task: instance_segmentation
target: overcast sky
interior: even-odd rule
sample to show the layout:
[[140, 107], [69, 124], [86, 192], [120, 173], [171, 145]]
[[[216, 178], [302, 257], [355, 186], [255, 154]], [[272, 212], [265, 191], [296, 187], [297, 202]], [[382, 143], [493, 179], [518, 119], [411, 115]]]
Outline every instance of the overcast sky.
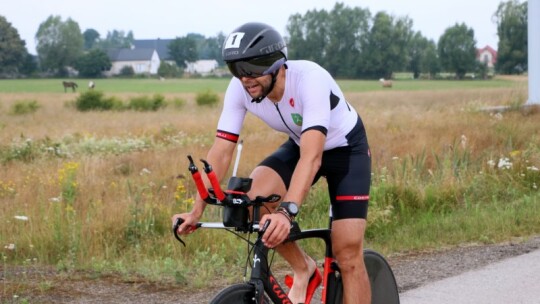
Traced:
[[[35, 36], [40, 24], [52, 15], [61, 16], [64, 22], [69, 17], [78, 23], [82, 31], [92, 28], [98, 31], [103, 39], [107, 36], [107, 32], [115, 30], [124, 31], [133, 31], [135, 39], [175, 38], [184, 36], [189, 33], [197, 33], [208, 37], [215, 36], [220, 32], [227, 34], [241, 24], [251, 21], [259, 21], [272, 25], [284, 35], [289, 16], [298, 13], [302, 15], [313, 9], [331, 11], [336, 2], [327, 0], [277, 0], [257, 1], [221, 0], [153, 0], [149, 1], [103, 0], [0, 0], [0, 14], [18, 30], [20, 36], [24, 40], [30, 53], [35, 54]], [[473, 28], [478, 47], [489, 45], [496, 49], [498, 42], [496, 26], [492, 19], [501, 0], [353, 0], [338, 1], [350, 7], [368, 8], [372, 14], [382, 11], [397, 17], [407, 16], [413, 20], [413, 30], [422, 32], [424, 36], [437, 42], [446, 29], [458, 23], [464, 23], [469, 27]]]

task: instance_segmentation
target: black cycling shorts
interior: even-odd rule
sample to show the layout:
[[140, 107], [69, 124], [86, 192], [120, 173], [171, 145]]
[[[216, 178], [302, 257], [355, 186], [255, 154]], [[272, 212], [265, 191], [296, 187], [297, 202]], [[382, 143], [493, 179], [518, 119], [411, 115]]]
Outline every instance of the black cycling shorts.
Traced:
[[[329, 191], [332, 208], [332, 215], [334, 220], [350, 218], [362, 218], [366, 219], [368, 206], [371, 177], [371, 157], [367, 146], [363, 149], [353, 149], [347, 146], [337, 148], [323, 152], [321, 167], [316, 175], [313, 184], [322, 176], [326, 177]], [[300, 151], [299, 147], [293, 140], [289, 139], [274, 152], [259, 164], [261, 166], [266, 166], [271, 168], [279, 174], [288, 189], [295, 168], [300, 156]]]

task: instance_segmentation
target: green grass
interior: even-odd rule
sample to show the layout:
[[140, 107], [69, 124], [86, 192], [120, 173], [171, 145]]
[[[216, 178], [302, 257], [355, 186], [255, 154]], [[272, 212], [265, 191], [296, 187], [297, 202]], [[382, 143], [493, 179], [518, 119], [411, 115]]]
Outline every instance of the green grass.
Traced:
[[[219, 92], [224, 92], [230, 79], [168, 79], [161, 81], [158, 79], [92, 79], [96, 85], [96, 90], [100, 90], [109, 93], [195, 93], [204, 92], [209, 90]], [[29, 79], [27, 80], [0, 80], [0, 93], [65, 93], [62, 84], [63, 79]], [[77, 92], [88, 90], [87, 86], [90, 79], [71, 79], [78, 84]], [[67, 89], [67, 93], [72, 93], [71, 89]]]
[[[167, 79], [163, 81], [156, 79], [122, 79], [115, 78], [111, 79], [92, 79], [96, 84], [96, 89], [109, 93], [198, 93], [210, 90], [216, 92], [224, 92], [230, 80], [229, 78], [213, 79]], [[438, 90], [486, 88], [511, 87], [516, 83], [509, 80], [495, 79], [493, 80], [466, 80], [462, 81], [442, 80], [400, 80], [394, 81], [394, 86], [391, 90]], [[0, 93], [63, 93], [64, 89], [61, 83], [63, 79], [28, 79], [26, 80], [0, 80]], [[343, 91], [348, 92], [359, 92], [385, 90], [390, 89], [383, 89], [379, 81], [373, 80], [338, 80]], [[90, 79], [73, 79], [79, 86], [77, 91], [84, 91], [88, 90], [87, 85]], [[68, 88], [67, 92], [71, 92]]]

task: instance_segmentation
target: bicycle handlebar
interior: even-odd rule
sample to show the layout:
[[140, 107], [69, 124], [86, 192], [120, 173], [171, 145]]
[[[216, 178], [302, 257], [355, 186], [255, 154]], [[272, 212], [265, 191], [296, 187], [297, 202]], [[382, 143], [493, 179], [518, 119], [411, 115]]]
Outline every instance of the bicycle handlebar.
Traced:
[[[202, 227], [203, 228], [226, 229], [230, 227], [226, 227], [223, 223], [209, 223], [199, 222], [191, 229], [195, 230]], [[175, 237], [180, 243], [186, 247], [185, 243], [178, 234], [178, 227], [184, 223], [184, 219], [182, 218], [177, 218], [173, 226], [172, 230]], [[252, 231], [257, 232], [264, 233], [264, 232], [268, 227], [270, 223], [270, 220], [269, 220], [265, 222], [265, 223], [261, 228], [259, 224], [253, 224], [252, 229]]]
[[[224, 223], [197, 223], [193, 230], [201, 227], [210, 228], [233, 228], [245, 232], [263, 232], [267, 227], [259, 227], [258, 219], [259, 215], [259, 207], [268, 202], [276, 202], [280, 200], [281, 196], [276, 194], [272, 194], [266, 197], [258, 196], [253, 200], [248, 197], [247, 193], [250, 189], [251, 185], [251, 179], [245, 178], [232, 177], [229, 181], [228, 190], [222, 190], [217, 176], [210, 165], [206, 160], [200, 159], [204, 166], [204, 170], [213, 188], [207, 189], [204, 183], [200, 172], [195, 164], [191, 155], [188, 155], [189, 165], [188, 170], [190, 171], [198, 192], [202, 199], [209, 204], [225, 207], [224, 214], [228, 214], [227, 220], [224, 219]], [[177, 231], [179, 227], [185, 220], [181, 218], [177, 218], [173, 226], [173, 232], [176, 239], [186, 247], [185, 243], [180, 237]], [[252, 206], [252, 221], [248, 223], [247, 209]], [[233, 214], [242, 208], [246, 210], [236, 214]], [[266, 226], [270, 223], [267, 221]]]

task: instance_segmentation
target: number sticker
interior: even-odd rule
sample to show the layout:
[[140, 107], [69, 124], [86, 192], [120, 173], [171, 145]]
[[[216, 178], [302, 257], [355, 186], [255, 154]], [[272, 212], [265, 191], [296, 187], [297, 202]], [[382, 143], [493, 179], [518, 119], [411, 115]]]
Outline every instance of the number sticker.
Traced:
[[240, 32], [234, 32], [236, 33], [232, 33], [229, 35], [225, 44], [225, 49], [232, 48], [239, 48], [240, 46], [241, 41], [245, 34], [246, 33]]

